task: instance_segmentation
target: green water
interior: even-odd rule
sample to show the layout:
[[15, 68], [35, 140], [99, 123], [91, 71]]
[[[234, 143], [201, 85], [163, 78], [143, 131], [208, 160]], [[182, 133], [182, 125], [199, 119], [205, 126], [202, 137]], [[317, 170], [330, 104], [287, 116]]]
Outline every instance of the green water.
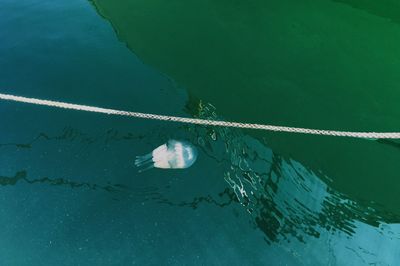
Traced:
[[[227, 119], [241, 121], [314, 128], [359, 131], [398, 131], [400, 113], [399, 103], [400, 97], [400, 23], [400, 4], [396, 1], [385, 1], [374, 4], [374, 1], [256, 1], [250, 3], [237, 1], [124, 1], [94, 0], [95, 4], [100, 13], [112, 23], [120, 39], [146, 63], [168, 74], [192, 95], [215, 105], [219, 113]], [[334, 180], [332, 185], [337, 189], [355, 197], [380, 202], [396, 213], [400, 212], [397, 196], [400, 190], [399, 173], [399, 149], [373, 142], [358, 140], [249, 132], [253, 135], [267, 140], [269, 146], [281, 154], [295, 158], [315, 170], [320, 170]]]
[[[134, 119], [6, 102], [0, 102], [0, 224], [0, 265], [369, 265], [396, 265], [400, 258], [399, 158], [399, 142], [345, 139], [203, 127]], [[127, 110], [164, 114], [328, 129], [398, 131], [400, 70], [400, 5], [394, 1], [346, 1], [211, 1], [69, 0], [42, 1], [36, 0], [15, 1], [3, 0], [0, 4], [0, 91], [4, 93]], [[200, 150], [198, 161], [191, 168], [179, 171], [154, 170], [139, 174], [133, 164], [134, 157], [150, 151], [170, 138], [187, 139]]]

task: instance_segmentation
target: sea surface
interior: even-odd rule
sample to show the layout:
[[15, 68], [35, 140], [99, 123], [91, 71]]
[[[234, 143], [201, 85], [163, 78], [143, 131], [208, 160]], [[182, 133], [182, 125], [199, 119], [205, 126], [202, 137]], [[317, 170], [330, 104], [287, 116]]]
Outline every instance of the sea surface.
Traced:
[[[400, 141], [365, 140], [197, 126], [113, 116], [0, 101], [0, 265], [397, 265], [400, 260]], [[400, 2], [392, 0], [373, 1], [367, 0], [268, 1], [120, 0], [21, 0], [0, 0], [0, 93], [149, 113], [324, 129], [362, 131], [400, 131]], [[146, 154], [170, 139], [183, 139], [192, 142], [199, 150], [198, 160], [192, 167], [184, 170], [153, 169], [140, 174], [133, 163], [135, 156]]]

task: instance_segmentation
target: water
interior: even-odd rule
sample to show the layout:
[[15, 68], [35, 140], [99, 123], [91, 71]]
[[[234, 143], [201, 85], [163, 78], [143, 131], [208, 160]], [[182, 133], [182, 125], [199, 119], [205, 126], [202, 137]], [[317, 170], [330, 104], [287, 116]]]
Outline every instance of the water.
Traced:
[[[2, 207], [0, 211], [0, 259], [3, 265], [228, 265], [361, 265], [365, 264], [394, 265], [399, 259], [399, 250], [398, 163], [400, 155], [397, 143], [282, 134], [180, 125], [2, 102], [0, 106], [0, 183]], [[108, 1], [58, 0], [47, 3], [37, 0], [16, 1], [2, 0], [0, 6], [0, 82], [1, 92], [120, 109], [183, 116], [194, 116], [308, 127], [355, 130], [398, 130], [399, 71], [399, 5], [394, 1], [385, 0], [380, 7], [369, 1], [338, 1], [262, 3], [174, 1]], [[148, 153], [171, 138], [191, 140], [199, 149], [198, 161], [189, 169], [173, 171], [155, 169], [139, 174], [133, 165], [135, 155]]]

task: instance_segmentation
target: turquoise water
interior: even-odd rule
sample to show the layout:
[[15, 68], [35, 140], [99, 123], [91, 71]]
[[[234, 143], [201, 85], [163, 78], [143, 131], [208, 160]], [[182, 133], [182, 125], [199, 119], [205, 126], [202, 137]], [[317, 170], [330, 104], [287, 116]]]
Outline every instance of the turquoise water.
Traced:
[[[2, 265], [395, 265], [400, 258], [400, 230], [396, 194], [399, 183], [395, 178], [399, 153], [395, 143], [309, 138], [297, 146], [282, 145], [282, 138], [287, 137], [289, 144], [300, 140], [287, 136], [260, 135], [257, 132], [173, 124], [0, 102], [0, 260]], [[229, 90], [215, 90], [203, 94], [179, 79], [185, 72], [177, 57], [175, 63], [170, 58], [173, 50], [161, 51], [162, 44], [147, 43], [147, 47], [159, 49], [135, 50], [133, 33], [120, 29], [117, 21], [129, 21], [122, 14], [111, 19], [102, 17], [102, 8], [86, 0], [55, 0], [0, 1], [0, 92], [126, 110], [203, 118], [247, 118], [256, 112], [248, 107], [242, 117], [222, 103], [233, 95]], [[163, 171], [158, 169], [139, 174], [133, 165], [134, 156], [144, 154], [171, 138], [188, 139], [200, 149], [198, 162], [191, 168], [182, 171]], [[348, 155], [315, 153], [315, 146], [337, 147], [341, 151], [355, 144]], [[387, 124], [374, 121], [383, 128], [396, 124], [398, 111], [392, 104], [380, 116], [393, 109], [394, 117], [387, 116]], [[376, 165], [361, 164], [363, 157], [375, 161], [363, 153], [367, 150], [385, 156], [375, 160]], [[228, 61], [210, 63], [210, 69], [228, 69], [219, 81], [222, 82], [230, 70]], [[203, 76], [202, 80], [188, 71], [188, 80], [195, 80], [197, 85], [205, 84], [213, 76]], [[167, 61], [180, 71], [165, 74], [159, 62]], [[387, 17], [396, 22], [395, 16], [370, 5], [367, 14], [388, 14]], [[198, 70], [203, 66], [193, 61], [186, 68]], [[391, 95], [394, 100], [397, 92], [381, 97], [377, 108]], [[145, 61], [148, 53], [155, 52], [150, 64]], [[346, 166], [354, 164], [351, 170], [339, 165], [346, 160]], [[129, 27], [140, 31], [139, 25], [128, 23]], [[290, 117], [289, 109], [279, 118]], [[313, 119], [308, 115], [304, 120], [309, 124]], [[254, 106], [262, 106], [261, 97]], [[287, 99], [295, 103], [288, 91]], [[395, 85], [396, 78], [386, 81]], [[350, 117], [343, 125], [352, 123]]]

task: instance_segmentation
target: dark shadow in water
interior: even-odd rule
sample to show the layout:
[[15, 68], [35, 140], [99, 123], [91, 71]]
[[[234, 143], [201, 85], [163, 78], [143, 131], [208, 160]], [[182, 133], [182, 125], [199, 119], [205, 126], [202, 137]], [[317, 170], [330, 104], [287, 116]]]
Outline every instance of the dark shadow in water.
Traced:
[[389, 19], [391, 21], [395, 23], [400, 24], [400, 2], [396, 0], [378, 0], [380, 1], [372, 0], [331, 0], [334, 2], [345, 4], [357, 9], [367, 12], [373, 15], [381, 17], [385, 19]]
[[387, 145], [397, 149], [400, 149], [400, 143], [393, 140], [385, 139], [377, 139], [376, 141], [379, 143]]

